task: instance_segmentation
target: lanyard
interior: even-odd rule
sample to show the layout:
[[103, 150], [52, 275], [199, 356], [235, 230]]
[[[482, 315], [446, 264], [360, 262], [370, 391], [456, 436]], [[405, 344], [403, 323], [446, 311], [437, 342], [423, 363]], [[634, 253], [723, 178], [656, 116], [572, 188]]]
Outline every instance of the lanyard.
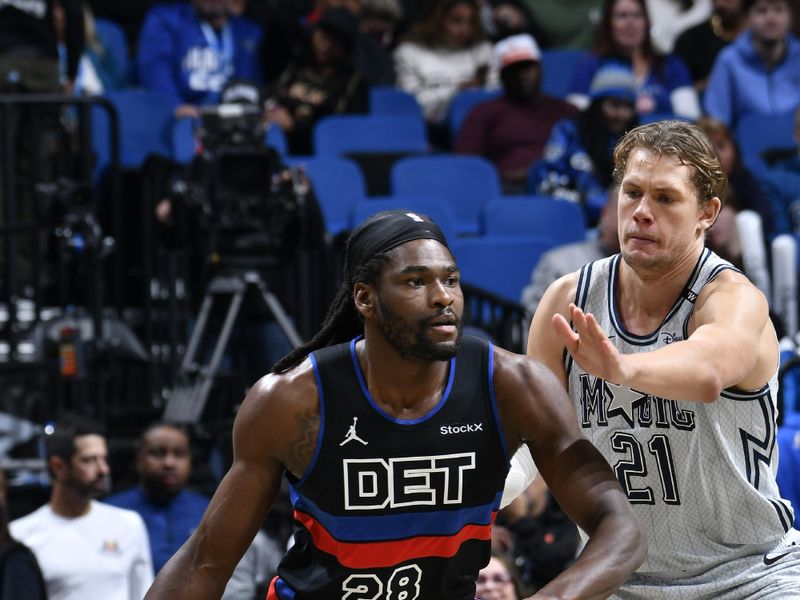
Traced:
[[221, 36], [218, 36], [208, 22], [202, 21], [200, 25], [203, 35], [207, 43], [208, 47], [212, 49], [216, 56], [218, 61], [218, 70], [220, 73], [227, 74], [233, 70], [233, 57], [234, 53], [233, 38], [230, 24], [226, 22], [221, 31]]

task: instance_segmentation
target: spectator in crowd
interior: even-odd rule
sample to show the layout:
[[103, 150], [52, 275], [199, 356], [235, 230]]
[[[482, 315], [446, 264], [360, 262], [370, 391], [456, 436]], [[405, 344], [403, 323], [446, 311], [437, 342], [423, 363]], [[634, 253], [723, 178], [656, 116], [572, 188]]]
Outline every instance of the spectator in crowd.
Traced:
[[793, 130], [794, 146], [779, 148], [781, 147], [770, 148], [765, 151], [763, 156], [768, 165], [771, 170], [792, 172], [800, 174], [800, 104], [794, 112], [794, 126]]
[[355, 67], [353, 54], [358, 36], [358, 23], [353, 14], [345, 8], [332, 8], [325, 11], [312, 28], [307, 42], [300, 48], [297, 56], [287, 67], [276, 83], [275, 88], [268, 103], [267, 118], [282, 128], [286, 134], [290, 154], [307, 155], [312, 153], [312, 133], [314, 124], [321, 118], [328, 115], [350, 113], [367, 113], [369, 109], [369, 90], [367, 81]]
[[580, 49], [587, 50], [593, 46], [596, 26], [600, 19], [603, 0], [572, 0], [568, 2], [561, 0], [523, 0], [533, 15], [534, 29], [538, 40], [544, 48]]
[[[318, 0], [318, 5], [325, 9], [314, 14], [321, 16], [327, 10], [333, 8], [341, 8], [349, 10], [356, 18], [358, 23], [358, 31], [355, 37], [354, 64], [371, 86], [395, 86], [395, 74], [393, 58], [390, 47], [394, 37], [393, 29], [389, 31], [381, 30], [382, 23], [394, 27], [402, 16], [402, 9], [396, 0]], [[376, 27], [385, 34], [383, 38], [376, 38], [374, 30], [370, 29]], [[365, 22], [368, 30], [372, 35], [365, 34]], [[318, 18], [310, 22], [312, 27]], [[369, 20], [364, 22], [365, 16]]]
[[689, 28], [680, 34], [675, 42], [674, 53], [681, 58], [688, 68], [696, 90], [700, 93], [704, 91], [714, 62], [719, 52], [736, 38], [746, 27], [745, 15], [742, 8], [742, 0], [713, 0], [713, 12], [709, 19]]
[[31, 548], [36, 556], [45, 580], [49, 600], [81, 600], [99, 598], [106, 600], [141, 600], [153, 579], [153, 570], [146, 528], [140, 516], [134, 512], [98, 502], [94, 499], [107, 493], [110, 474], [106, 441], [101, 427], [84, 418], [65, 416], [45, 439], [47, 463], [53, 482], [50, 501], [30, 514], [12, 522], [10, 527], [12, 535]]
[[451, 142], [446, 121], [451, 100], [460, 91], [487, 87], [489, 80], [489, 70], [492, 57], [492, 45], [487, 39], [481, 23], [477, 0], [443, 0], [433, 5], [425, 18], [413, 26], [400, 42], [394, 53], [398, 88], [414, 94], [422, 108], [429, 127], [429, 137], [435, 146], [445, 149], [449, 148]]
[[503, 94], [496, 98], [480, 103], [471, 110], [458, 132], [453, 148], [454, 153], [480, 155], [492, 161], [497, 166], [505, 193], [521, 193], [526, 191], [528, 171], [533, 163], [541, 157], [547, 140], [555, 123], [561, 119], [576, 113], [575, 108], [567, 102], [542, 94], [540, 87], [542, 74], [540, 49], [530, 34], [519, 34], [500, 40], [494, 50], [494, 62], [502, 83]]
[[649, 33], [651, 25], [644, 0], [606, 0], [601, 21], [597, 29], [593, 54], [577, 64], [568, 99], [581, 108], [585, 108], [590, 102], [590, 88], [593, 77], [604, 59], [623, 57], [631, 62], [638, 85], [638, 95], [636, 105], [637, 113], [641, 116], [652, 114], [672, 114], [694, 120], [700, 116], [700, 105], [687, 68], [675, 54], [661, 55], [654, 48]]
[[[181, 426], [164, 422], [156, 422], [145, 428], [140, 437], [136, 458], [136, 466], [139, 477], [139, 486], [112, 495], [104, 500], [109, 504], [137, 512], [143, 519], [147, 528], [156, 574], [189, 537], [199, 523], [208, 505], [210, 498], [187, 489], [192, 463], [189, 433]], [[235, 570], [223, 596], [224, 600], [253, 599], [257, 588], [266, 590], [266, 582], [274, 573], [281, 553], [263, 532], [259, 532], [254, 543]]]
[[[403, 8], [399, 0], [362, 0], [360, 20], [360, 30], [363, 35], [375, 41], [384, 48], [388, 50], [394, 48], [398, 28], [403, 18]], [[394, 66], [392, 62], [392, 73], [394, 73]]]
[[651, 19], [652, 25], [650, 36], [656, 51], [662, 54], [668, 54], [673, 52], [675, 40], [681, 32], [709, 18], [712, 11], [712, 0], [646, 0], [647, 9]]
[[740, 118], [747, 113], [762, 113], [773, 114], [791, 110], [800, 104], [800, 41], [791, 35], [792, 9], [790, 0], [742, 0], [748, 29], [727, 47], [720, 52], [713, 66], [704, 95], [705, 112], [734, 129]]
[[486, 5], [488, 9], [488, 19], [484, 19], [486, 30], [493, 42], [496, 42], [510, 36], [526, 33], [538, 40], [532, 15], [523, 0], [490, 0]]
[[154, 6], [148, 11], [140, 33], [136, 61], [139, 82], [146, 88], [162, 92], [175, 106], [175, 115], [179, 117], [198, 117], [200, 106], [218, 103], [220, 92], [228, 81], [236, 79], [260, 82], [262, 73], [259, 59], [262, 29], [254, 23], [243, 18], [229, 15], [225, 0], [192, 0], [188, 3], [174, 3]]
[[[120, 89], [128, 85], [128, 65], [119, 63], [117, 58], [110, 52], [96, 28], [94, 17], [88, 5], [84, 3], [83, 10], [85, 41], [84, 49], [74, 81], [73, 92], [79, 95], [97, 95], [110, 90]], [[53, 15], [58, 46], [60, 66], [60, 75], [64, 85], [68, 80], [68, 65], [66, 47], [66, 28], [64, 8], [61, 0], [54, 0]]]
[[512, 556], [505, 553], [493, 551], [488, 563], [478, 574], [476, 590], [476, 596], [482, 600], [521, 600], [522, 596], [519, 582]]
[[124, 31], [132, 56], [136, 54], [136, 46], [141, 27], [146, 14], [152, 5], [159, 2], [163, 3], [163, 0], [126, 0], [122, 2], [111, 2], [107, 0], [88, 0], [88, 4], [96, 17], [110, 20], [119, 25]]
[[601, 212], [596, 234], [583, 241], [559, 246], [543, 254], [532, 271], [530, 283], [524, 288], [521, 297], [521, 302], [531, 314], [533, 314], [547, 287], [562, 276], [579, 269], [585, 264], [613, 254], [619, 251], [617, 216], [617, 190], [613, 186], [608, 193], [608, 199]]
[[559, 121], [553, 129], [542, 158], [531, 169], [529, 183], [530, 190], [537, 194], [547, 195], [578, 203], [582, 206], [588, 223], [593, 226], [597, 221], [607, 198], [609, 188], [612, 184], [613, 159], [612, 154], [617, 141], [625, 132], [639, 124], [635, 109], [636, 95], [636, 81], [629, 64], [618, 61], [606, 61], [596, 72], [590, 88], [591, 101], [588, 107], [576, 116]]
[[0, 600], [46, 600], [46, 589], [42, 574], [35, 556], [28, 547], [12, 538], [8, 526], [8, 506], [6, 496], [6, 480], [5, 473], [0, 469]]
[[800, 105], [797, 107], [794, 119], [794, 134], [795, 146], [790, 148], [777, 148], [768, 150], [770, 168], [760, 177], [760, 182], [772, 206], [773, 225], [770, 233], [774, 235], [783, 233], [800, 232]]
[[64, 29], [64, 41], [66, 52], [66, 78], [62, 83], [59, 73], [59, 58], [54, 18], [54, 0], [33, 3], [11, 2], [0, 3], [0, 92], [53, 92], [62, 91], [71, 93], [84, 45], [83, 21], [81, 0], [62, 0]]
[[[765, 236], [772, 237], [774, 229], [773, 208], [759, 181], [741, 161], [739, 149], [729, 128], [719, 121], [711, 117], [705, 116], [698, 120], [698, 125], [707, 135], [719, 154], [721, 163], [728, 178], [728, 197], [714, 226], [710, 229], [707, 241], [713, 250], [728, 260], [741, 267], [741, 257], [726, 255], [724, 248], [717, 249], [716, 244], [729, 235], [721, 233], [725, 229], [721, 222], [728, 219], [730, 213], [734, 214], [741, 210], [753, 210], [760, 216]], [[737, 237], [731, 242], [738, 245], [738, 238], [734, 229], [731, 235]]]
[[136, 466], [139, 482], [136, 487], [112, 495], [103, 500], [108, 504], [137, 512], [143, 519], [147, 528], [154, 569], [156, 573], [185, 541], [197, 526], [209, 502], [209, 498], [186, 488], [190, 475], [192, 459], [188, 432], [182, 427], [167, 423], [157, 422], [145, 428], [140, 437], [136, 455]]

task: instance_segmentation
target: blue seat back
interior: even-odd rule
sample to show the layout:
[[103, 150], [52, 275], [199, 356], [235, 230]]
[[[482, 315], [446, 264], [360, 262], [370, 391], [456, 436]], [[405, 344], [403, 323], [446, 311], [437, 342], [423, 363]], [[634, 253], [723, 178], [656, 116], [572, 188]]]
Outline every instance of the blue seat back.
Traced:
[[390, 176], [390, 187], [392, 195], [408, 195], [423, 194], [441, 197], [452, 209], [456, 218], [456, 227], [459, 234], [476, 234], [479, 230], [479, 216], [484, 204], [501, 193], [499, 177], [493, 164], [483, 157], [460, 155], [441, 155], [414, 156], [402, 158], [393, 165]]
[[124, 72], [126, 81], [130, 80], [134, 70], [130, 52], [124, 31], [121, 26], [114, 21], [109, 19], [94, 17], [94, 24], [97, 36], [111, 58], [113, 63], [119, 66]]
[[370, 88], [370, 113], [373, 115], [384, 115], [407, 116], [422, 119], [423, 115], [422, 110], [415, 96], [408, 92], [389, 86], [374, 86]]
[[440, 198], [434, 195], [416, 194], [378, 197], [371, 197], [355, 203], [352, 208], [351, 215], [351, 227], [355, 227], [371, 215], [381, 211], [388, 210], [403, 209], [427, 215], [439, 226], [449, 243], [453, 242], [456, 237], [456, 220], [451, 207]]
[[498, 89], [469, 89], [458, 92], [451, 101], [446, 118], [448, 126], [452, 139], [455, 139], [464, 121], [472, 109], [478, 104], [497, 97], [501, 95], [502, 91]]
[[365, 185], [362, 173], [355, 163], [345, 158], [337, 157], [321, 157], [299, 160], [293, 166], [304, 166], [311, 182], [325, 220], [326, 230], [334, 236], [349, 229], [352, 206], [356, 203], [366, 198]]
[[793, 140], [794, 122], [794, 111], [775, 114], [750, 113], [742, 116], [735, 128], [735, 138], [739, 147], [743, 163], [757, 175], [763, 174], [767, 169], [767, 164], [762, 155], [763, 151], [771, 149], [795, 147], [797, 143]]
[[[140, 89], [109, 91], [104, 96], [116, 110], [119, 129], [119, 149], [120, 166], [128, 168], [140, 168], [147, 157], [152, 154], [169, 157], [173, 156], [172, 145], [173, 111], [171, 102], [161, 93]], [[111, 121], [107, 112], [103, 107], [95, 106], [92, 109], [92, 145], [96, 156], [95, 177], [99, 177], [108, 165], [112, 154], [110, 130]]]
[[420, 118], [408, 116], [384, 115], [333, 115], [321, 119], [314, 127], [313, 134], [314, 152], [315, 156], [336, 156], [348, 153], [369, 152], [425, 152], [428, 148], [424, 121]]
[[542, 77], [541, 88], [543, 93], [564, 99], [570, 91], [575, 70], [577, 63], [589, 53], [585, 50], [571, 49], [547, 49], [542, 51], [541, 61], [542, 67]]
[[451, 246], [457, 263], [461, 271], [461, 277], [463, 281], [498, 295], [510, 301], [519, 303], [523, 288], [530, 280], [531, 273], [542, 254], [555, 246], [552, 239], [542, 236], [485, 236], [470, 238], [458, 238]]
[[486, 203], [482, 212], [482, 232], [486, 235], [526, 235], [531, 234], [551, 237], [556, 243], [561, 244], [583, 241], [586, 236], [586, 221], [581, 207], [576, 203], [547, 196], [528, 195], [524, 196], [504, 196], [493, 199]]

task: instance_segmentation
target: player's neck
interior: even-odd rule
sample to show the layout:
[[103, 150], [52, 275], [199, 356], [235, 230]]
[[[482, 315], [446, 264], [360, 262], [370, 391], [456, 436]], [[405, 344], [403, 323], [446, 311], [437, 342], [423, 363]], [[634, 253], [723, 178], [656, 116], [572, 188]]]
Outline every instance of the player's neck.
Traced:
[[670, 264], [650, 269], [639, 267], [634, 268], [622, 261], [617, 289], [617, 309], [624, 325], [632, 333], [647, 334], [660, 324], [673, 307], [681, 294], [695, 267], [703, 246], [702, 245], [680, 257]]
[[368, 390], [375, 401], [382, 409], [395, 418], [404, 419], [417, 418], [424, 415], [438, 403], [446, 386], [449, 372], [449, 361], [437, 361], [402, 357], [389, 344], [373, 341], [369, 344], [362, 341], [357, 348], [359, 362]]

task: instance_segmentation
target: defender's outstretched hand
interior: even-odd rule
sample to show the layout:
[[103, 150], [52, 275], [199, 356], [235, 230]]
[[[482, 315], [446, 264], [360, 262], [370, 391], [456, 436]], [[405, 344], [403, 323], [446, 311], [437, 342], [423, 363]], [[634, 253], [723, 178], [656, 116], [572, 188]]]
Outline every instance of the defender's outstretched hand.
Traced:
[[569, 323], [561, 314], [554, 314], [552, 321], [555, 331], [563, 342], [567, 350], [579, 366], [587, 372], [603, 379], [620, 385], [625, 379], [623, 367], [624, 356], [614, 347], [591, 313], [586, 313], [571, 303], [569, 307], [570, 318], [575, 328], [574, 332]]

